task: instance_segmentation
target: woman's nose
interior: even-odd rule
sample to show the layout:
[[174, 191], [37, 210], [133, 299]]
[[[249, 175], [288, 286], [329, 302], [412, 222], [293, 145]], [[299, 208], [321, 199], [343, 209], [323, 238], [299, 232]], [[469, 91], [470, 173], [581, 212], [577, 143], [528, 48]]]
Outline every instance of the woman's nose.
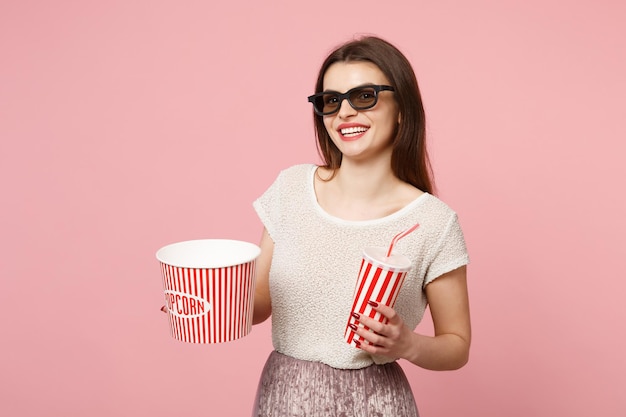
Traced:
[[347, 98], [342, 100], [338, 113], [339, 117], [343, 118], [355, 115], [357, 111], [351, 106]]

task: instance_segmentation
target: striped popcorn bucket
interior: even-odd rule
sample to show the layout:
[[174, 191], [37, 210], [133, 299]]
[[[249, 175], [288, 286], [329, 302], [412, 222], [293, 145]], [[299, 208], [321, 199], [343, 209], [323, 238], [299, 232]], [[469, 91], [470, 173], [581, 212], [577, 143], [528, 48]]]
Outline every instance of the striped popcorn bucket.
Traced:
[[392, 254], [387, 257], [387, 249], [382, 247], [369, 247], [364, 250], [355, 289], [352, 307], [345, 330], [344, 337], [347, 343], [356, 346], [362, 343], [368, 343], [353, 331], [350, 326], [351, 324], [364, 327], [360, 322], [351, 315], [352, 312], [371, 317], [380, 322], [387, 323], [386, 318], [372, 308], [367, 302], [371, 300], [388, 306], [393, 307], [396, 299], [406, 275], [411, 268], [411, 261], [406, 257], [399, 254]]
[[156, 256], [160, 263], [165, 299], [165, 305], [168, 313], [171, 337], [184, 342], [204, 344], [213, 344], [231, 341], [245, 336], [251, 331], [255, 283], [256, 259], [260, 253], [260, 248], [254, 244], [235, 240], [207, 239], [184, 241], [168, 245], [158, 250]]

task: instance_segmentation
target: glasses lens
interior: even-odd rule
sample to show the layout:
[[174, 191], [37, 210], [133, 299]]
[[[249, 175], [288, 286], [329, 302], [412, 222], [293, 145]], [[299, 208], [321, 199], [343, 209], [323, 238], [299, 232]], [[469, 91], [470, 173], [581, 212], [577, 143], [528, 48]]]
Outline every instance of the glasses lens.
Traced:
[[370, 108], [374, 106], [377, 101], [377, 97], [375, 89], [370, 87], [364, 87], [355, 90], [350, 93], [349, 100], [351, 104], [354, 108], [358, 110], [362, 110]]
[[327, 114], [335, 112], [339, 106], [339, 99], [338, 94], [334, 93], [324, 93], [315, 98], [315, 106], [320, 113]]

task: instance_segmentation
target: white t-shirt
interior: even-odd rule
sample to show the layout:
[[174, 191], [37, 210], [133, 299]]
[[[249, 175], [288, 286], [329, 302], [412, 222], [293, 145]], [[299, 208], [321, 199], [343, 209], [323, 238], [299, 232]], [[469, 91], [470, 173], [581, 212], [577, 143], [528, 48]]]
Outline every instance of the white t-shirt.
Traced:
[[467, 264], [469, 260], [463, 235], [455, 212], [433, 195], [425, 193], [397, 212], [382, 218], [363, 221], [349, 221], [334, 217], [325, 212], [317, 202], [314, 187], [314, 176], [317, 166], [311, 164], [295, 165], [282, 171], [266, 192], [252, 204], [275, 244], [270, 272], [270, 289], [272, 308], [272, 336], [274, 348], [279, 352], [301, 360], [318, 361], [336, 368], [357, 369], [371, 365], [392, 362], [392, 358], [371, 355], [348, 344], [344, 339], [344, 332], [352, 307], [352, 298], [361, 260], [362, 250], [369, 246], [388, 246], [395, 235], [416, 223], [420, 224], [419, 228], [394, 244], [394, 253], [399, 253], [411, 258], [412, 269], [405, 279], [394, 308], [409, 328], [414, 329], [422, 318], [427, 304], [424, 288], [428, 283], [445, 273]]

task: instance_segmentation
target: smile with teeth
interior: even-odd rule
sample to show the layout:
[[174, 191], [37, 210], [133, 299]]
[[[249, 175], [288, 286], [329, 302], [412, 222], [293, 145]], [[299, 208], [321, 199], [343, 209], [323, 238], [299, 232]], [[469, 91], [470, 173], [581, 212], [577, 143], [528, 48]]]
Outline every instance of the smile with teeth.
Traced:
[[369, 129], [366, 127], [361, 126], [357, 127], [353, 127], [341, 129], [340, 131], [342, 135], [348, 137], [355, 136], [367, 131]]

